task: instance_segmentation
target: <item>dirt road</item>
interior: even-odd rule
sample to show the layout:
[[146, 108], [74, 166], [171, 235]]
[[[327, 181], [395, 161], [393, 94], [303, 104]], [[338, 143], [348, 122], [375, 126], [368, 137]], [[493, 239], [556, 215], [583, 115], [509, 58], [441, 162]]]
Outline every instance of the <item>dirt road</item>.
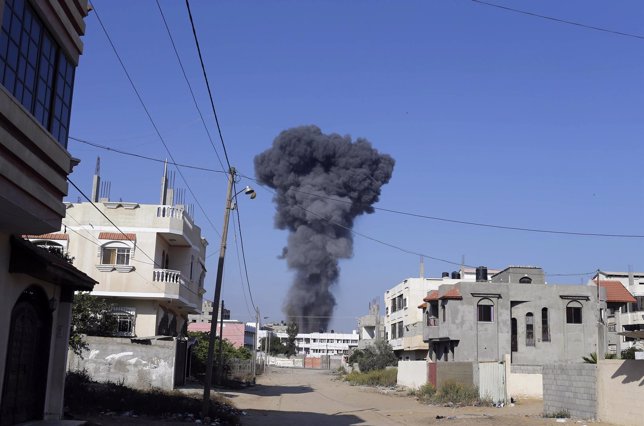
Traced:
[[[439, 424], [452, 426], [471, 425], [526, 425], [561, 424], [552, 419], [541, 418], [542, 406], [541, 401], [528, 401], [503, 408], [483, 407], [450, 408], [422, 405], [412, 397], [404, 395], [385, 394], [372, 388], [356, 387], [335, 379], [333, 375], [327, 371], [296, 369], [272, 369], [270, 373], [259, 377], [258, 384], [241, 392], [224, 392], [225, 396], [231, 399], [238, 408], [245, 411], [246, 415], [242, 417], [242, 423], [249, 426], [292, 425], [332, 425], [336, 426], [355, 425], [416, 425]], [[571, 419], [566, 423], [589, 424], [588, 422], [577, 423]]]

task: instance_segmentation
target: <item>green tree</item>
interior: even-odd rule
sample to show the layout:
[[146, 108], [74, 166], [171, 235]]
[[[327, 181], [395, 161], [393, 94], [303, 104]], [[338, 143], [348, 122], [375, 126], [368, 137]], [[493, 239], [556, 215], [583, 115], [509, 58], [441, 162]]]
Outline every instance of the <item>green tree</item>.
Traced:
[[[200, 375], [205, 374], [206, 370], [208, 349], [210, 332], [188, 332], [188, 338], [196, 338], [196, 342], [192, 349], [193, 358], [192, 359], [191, 370], [194, 375]], [[252, 355], [251, 351], [244, 347], [237, 348], [229, 341], [224, 338], [222, 351], [224, 360], [224, 367], [231, 359], [251, 359]], [[213, 363], [216, 363], [219, 353], [219, 338], [215, 342]]]
[[298, 327], [296, 323], [292, 320], [287, 327], [287, 333], [288, 337], [286, 345], [286, 354], [289, 358], [297, 353], [297, 350], [295, 342], [298, 331]]
[[270, 355], [278, 355], [286, 353], [286, 347], [276, 335], [270, 335], [270, 342], [271, 343], [267, 344], [267, 338], [262, 338], [260, 342], [260, 349], [265, 352], [270, 349]]
[[635, 359], [635, 352], [636, 352], [640, 351], [635, 347], [633, 346], [629, 348], [621, 351], [621, 358], [624, 359]]
[[357, 361], [361, 372], [365, 372], [384, 369], [388, 366], [393, 366], [397, 365], [398, 360], [392, 349], [391, 345], [385, 340], [377, 340], [370, 346], [369, 346], [362, 351], [362, 356], [357, 357]]
[[69, 344], [70, 347], [75, 354], [81, 357], [84, 350], [88, 350], [88, 345], [84, 339], [84, 335], [89, 335], [106, 336], [113, 335], [116, 330], [116, 318], [111, 314], [112, 306], [104, 299], [93, 296], [88, 292], [77, 292], [74, 297], [72, 309], [72, 317]]

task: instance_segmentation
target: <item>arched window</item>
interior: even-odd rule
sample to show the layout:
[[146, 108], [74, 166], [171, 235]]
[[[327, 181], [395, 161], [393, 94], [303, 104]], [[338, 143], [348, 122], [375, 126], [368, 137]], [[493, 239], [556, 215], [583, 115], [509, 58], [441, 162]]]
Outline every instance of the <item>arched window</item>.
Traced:
[[133, 253], [133, 243], [122, 241], [109, 241], [101, 246], [100, 255], [100, 264], [96, 266], [100, 271], [107, 272], [111, 271], [115, 269], [119, 272], [131, 272], [135, 267], [130, 265]]
[[549, 323], [549, 319], [548, 308], [543, 308], [541, 312], [542, 314], [541, 318], [542, 324], [541, 322], [542, 334], [542, 341], [545, 342], [549, 342], [550, 340]]
[[492, 300], [486, 298], [482, 299], [478, 302], [477, 308], [478, 314], [478, 322], [494, 322], [494, 304]]
[[525, 276], [521, 278], [520, 277], [519, 283], [526, 284], [528, 284], [532, 283], [532, 279], [529, 277]]
[[535, 346], [534, 331], [534, 316], [531, 312], [527, 313], [525, 318], [526, 326], [526, 346]]
[[582, 307], [583, 307], [579, 301], [571, 301], [566, 308], [566, 322], [569, 324], [582, 324]]

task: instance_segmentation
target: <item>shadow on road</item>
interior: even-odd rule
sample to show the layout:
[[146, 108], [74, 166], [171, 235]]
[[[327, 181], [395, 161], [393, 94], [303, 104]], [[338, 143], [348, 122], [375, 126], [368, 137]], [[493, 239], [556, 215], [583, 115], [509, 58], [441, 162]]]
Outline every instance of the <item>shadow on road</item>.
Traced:
[[230, 393], [226, 392], [221, 394], [228, 398], [233, 398], [237, 397], [237, 393], [242, 393], [260, 396], [278, 396], [292, 394], [301, 394], [315, 391], [309, 386], [289, 386], [269, 385], [269, 386], [258, 384], [257, 385], [240, 390], [236, 390], [235, 393]]
[[363, 423], [363, 419], [353, 415], [347, 414], [333, 414], [335, 415], [307, 412], [291, 412], [268, 410], [246, 410], [247, 416], [241, 417], [242, 425], [246, 425], [250, 426], [257, 425], [269, 426], [274, 425], [286, 426], [290, 425], [343, 426], [355, 425]]

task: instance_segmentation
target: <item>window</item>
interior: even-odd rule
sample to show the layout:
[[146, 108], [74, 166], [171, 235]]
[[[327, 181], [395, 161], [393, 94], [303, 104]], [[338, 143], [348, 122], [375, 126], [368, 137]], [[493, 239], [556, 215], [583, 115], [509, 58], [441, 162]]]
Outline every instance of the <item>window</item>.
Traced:
[[396, 324], [392, 324], [391, 327], [391, 339], [396, 339], [397, 337], [397, 328]]
[[398, 338], [402, 338], [404, 334], [403, 322], [401, 321], [397, 323], [398, 329]]
[[494, 305], [492, 301], [488, 299], [482, 299], [478, 304], [478, 322], [493, 322], [494, 320], [493, 312]]
[[532, 283], [532, 279], [529, 277], [525, 276], [521, 278], [520, 277], [519, 283], [526, 284], [528, 284]]
[[525, 318], [526, 324], [526, 346], [535, 346], [534, 331], [534, 315], [531, 313], [527, 313]]
[[396, 303], [396, 298], [392, 298], [394, 299], [391, 299], [391, 313], [396, 312], [397, 308]]
[[441, 305], [442, 315], [442, 321], [445, 322], [446, 320], [446, 308], [445, 304], [443, 304]]
[[541, 326], [542, 330], [542, 341], [545, 342], [550, 342], [549, 324], [548, 309], [549, 308], [543, 308], [541, 312], [542, 314], [541, 320], [542, 322]]
[[5, 1], [2, 26], [0, 33], [0, 81], [17, 99], [52, 135], [62, 145], [66, 148], [68, 133], [74, 75], [74, 67], [61, 50], [59, 46], [28, 3], [23, 1]]
[[134, 334], [135, 308], [131, 307], [113, 307], [111, 313], [116, 320], [116, 336], [133, 336]]
[[566, 322], [569, 324], [582, 324], [582, 305], [578, 302], [574, 301], [570, 302], [566, 308]]
[[130, 247], [117, 247], [115, 246], [111, 247], [103, 247], [102, 252], [101, 263], [105, 265], [129, 265], [130, 257]]

